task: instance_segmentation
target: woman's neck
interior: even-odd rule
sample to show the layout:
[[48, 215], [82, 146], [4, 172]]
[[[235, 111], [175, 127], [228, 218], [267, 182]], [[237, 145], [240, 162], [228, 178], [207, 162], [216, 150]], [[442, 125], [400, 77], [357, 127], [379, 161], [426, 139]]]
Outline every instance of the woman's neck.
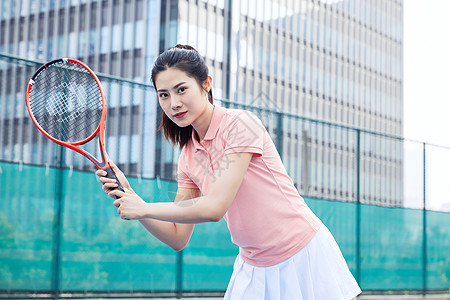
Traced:
[[197, 134], [198, 141], [201, 142], [204, 138], [210, 125], [212, 119], [214, 107], [211, 103], [208, 102], [207, 106], [206, 106], [204, 111], [200, 117], [192, 125]]

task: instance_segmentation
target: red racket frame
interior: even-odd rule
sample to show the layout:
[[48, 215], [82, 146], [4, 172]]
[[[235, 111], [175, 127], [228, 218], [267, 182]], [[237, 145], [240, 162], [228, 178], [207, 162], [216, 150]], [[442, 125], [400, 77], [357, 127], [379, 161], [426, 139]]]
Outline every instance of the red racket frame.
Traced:
[[[99, 169], [105, 169], [110, 167], [109, 158], [106, 152], [104, 142], [104, 136], [107, 108], [103, 88], [96, 74], [85, 64], [75, 59], [67, 58], [61, 58], [49, 62], [38, 69], [29, 81], [26, 94], [26, 103], [29, 114], [33, 122], [40, 131], [49, 139], [61, 145], [69, 148], [85, 156]], [[91, 74], [99, 88], [102, 100], [102, 115], [98, 126], [92, 134], [84, 140], [76, 142], [65, 142], [57, 139], [51, 136], [40, 126], [36, 120], [30, 107], [29, 96], [36, 78], [51, 65], [66, 62], [75, 63], [83, 67]], [[97, 160], [92, 154], [78, 147], [79, 146], [88, 142], [94, 138], [98, 133], [99, 137], [100, 151], [102, 157], [102, 161]]]

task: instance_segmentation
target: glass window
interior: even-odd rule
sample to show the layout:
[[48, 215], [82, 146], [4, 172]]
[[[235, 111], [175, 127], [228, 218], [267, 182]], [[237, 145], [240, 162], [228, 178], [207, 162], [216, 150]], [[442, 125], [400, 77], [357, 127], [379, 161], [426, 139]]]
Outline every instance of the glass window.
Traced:
[[354, 97], [355, 90], [354, 71], [354, 70], [353, 66], [350, 66], [349, 71], [351, 73], [347, 74], [349, 75], [348, 88], [348, 101], [351, 103], [355, 103], [355, 99], [354, 101], [355, 95]]
[[270, 60], [271, 54], [270, 56], [270, 51], [267, 46], [263, 48], [264, 62], [265, 60], [264, 66], [264, 70], [266, 73], [270, 73]]
[[178, 23], [178, 43], [183, 44], [188, 44], [188, 28], [189, 24], [185, 21], [181, 20]]
[[337, 61], [337, 76], [336, 87], [336, 91], [337, 97], [344, 100], [345, 101], [349, 101], [346, 99], [344, 99], [343, 94], [343, 66], [341, 62], [339, 61]]
[[77, 49], [78, 51], [77, 35], [76, 31], [71, 33], [69, 33], [69, 37], [68, 54], [70, 57], [76, 57], [78, 56]]
[[[127, 78], [131, 78], [132, 74], [132, 68], [130, 51], [125, 51], [123, 52], [122, 53], [122, 68], [120, 76]], [[124, 86], [122, 91], [124, 95], [124, 93], [129, 87]], [[129, 97], [125, 97], [122, 99], [126, 100], [129, 100]], [[129, 103], [125, 103], [122, 105], [129, 105]], [[128, 92], [131, 94], [131, 91]]]
[[[5, 20], [7, 17], [9, 10], [9, 9], [8, 5], [10, 1], [4, 0], [2, 0], [1, 3], [1, 9], [0, 18], [1, 20]], [[1, 42], [0, 44], [1, 46]]]
[[262, 1], [260, 0], [257, 6], [256, 4], [256, 0], [250, 0], [254, 2], [255, 6], [250, 6], [254, 9], [251, 9], [256, 11], [256, 20], [260, 22], [264, 22], [264, 4], [260, 3]]
[[197, 24], [197, 8], [194, 3], [190, 2], [189, 7], [189, 30], [188, 28], [189, 36], [189, 44], [196, 45], [197, 43], [197, 29], [198, 31]]
[[258, 6], [257, 0], [246, 0], [247, 3], [248, 1], [248, 16], [252, 19], [256, 19], [257, 9], [258, 11], [257, 7], [261, 6], [260, 5]]
[[102, 2], [101, 9], [101, 26], [105, 26], [108, 25], [108, 15], [109, 17], [108, 8], [108, 3], [110, 2]]
[[87, 32], [85, 31], [83, 31], [79, 33], [78, 51], [78, 52], [76, 55], [79, 57], [84, 56], [86, 55], [87, 45]]
[[337, 84], [338, 79], [337, 70], [337, 62], [333, 60], [332, 59], [331, 63], [330, 86], [330, 95], [334, 97], [336, 97], [338, 96], [337, 91]]
[[95, 45], [97, 41], [97, 31], [95, 30], [89, 30], [89, 44], [88, 55], [94, 55], [96, 53], [95, 50]]
[[113, 107], [118, 107], [120, 102], [120, 85], [115, 82], [105, 82], [104, 87], [108, 101], [108, 106], [112, 108]]
[[279, 24], [279, 26], [281, 25], [281, 28], [285, 30], [286, 30], [287, 26], [287, 20], [286, 22], [287, 14], [287, 9], [285, 5], [281, 4], [280, 5], [280, 9], [279, 14], [280, 12], [279, 19], [281, 20], [281, 24]]
[[133, 19], [134, 11], [133, 13], [132, 6], [133, 5], [132, 1], [125, 1], [124, 5], [123, 20], [124, 23], [131, 22]]
[[274, 76], [277, 77], [278, 75], [278, 54], [276, 53], [272, 53], [273, 63], [273, 71], [272, 71]]
[[219, 62], [223, 62], [224, 60], [224, 36], [221, 34], [217, 34], [216, 37], [216, 60]]
[[321, 10], [319, 13], [318, 27], [319, 33], [319, 39], [318, 44], [322, 47], [329, 47], [328, 43], [327, 42], [327, 34], [328, 28], [326, 25], [326, 13], [324, 8], [321, 8]]
[[75, 22], [76, 14], [75, 7], [71, 7], [69, 11], [69, 32], [74, 32], [76, 30], [75, 26]]
[[263, 51], [261, 47], [260, 46], [256, 46], [256, 50], [255, 52], [256, 56], [255, 61], [256, 59], [256, 70], [260, 72], [262, 71], [262, 67], [263, 63], [262, 62]]
[[314, 87], [314, 77], [315, 73], [313, 68], [311, 64], [307, 64], [306, 73], [306, 88], [312, 90]]
[[361, 2], [364, 2], [362, 1], [355, 1], [354, 5], [355, 15], [356, 20], [360, 21], [361, 19]]
[[299, 23], [300, 29], [301, 34], [302, 32], [302, 36], [305, 40], [307, 37], [307, 21], [306, 16], [303, 16], [300, 21]]
[[247, 65], [247, 41], [242, 39], [241, 39], [239, 43], [239, 66], [243, 68], [245, 68]]
[[115, 24], [119, 24], [121, 16], [123, 12], [121, 11], [120, 10], [120, 2], [118, 1], [113, 1], [112, 22], [113, 26]]
[[53, 55], [53, 38], [49, 38], [48, 40], [47, 38], [47, 58], [55, 57]]
[[323, 58], [324, 62], [324, 73], [323, 71], [324, 77], [324, 88], [323, 90], [324, 94], [329, 95], [331, 94], [331, 72], [330, 74], [331, 66], [331, 62], [329, 57], [327, 56], [326, 56]]
[[271, 18], [272, 6], [273, 5], [272, 0], [263, 0], [264, 2], [264, 21], [266, 22], [270, 22]]
[[[135, 10], [136, 8], [135, 16], [136, 20], [142, 20], [143, 18], [143, 0], [137, 0], [136, 3]], [[185, 9], [186, 13], [187, 11], [187, 6]], [[181, 1], [180, 4], [182, 3]]]
[[[28, 0], [29, 10], [29, 14], [35, 14], [39, 12], [39, 0]], [[28, 13], [27, 8], [24, 8], [22, 5], [22, 10], [25, 11], [25, 16]]]
[[110, 52], [110, 47], [111, 39], [110, 28], [108, 27], [103, 27], [101, 28], [100, 37], [100, 53], [103, 54]]
[[111, 56], [111, 66], [110, 71], [111, 69], [111, 74], [114, 76], [120, 76], [120, 63], [118, 53], [112, 53]]
[[199, 27], [198, 30], [198, 44], [197, 42], [198, 51], [203, 54], [203, 55], [207, 53], [207, 32], [205, 28], [201, 27]]
[[291, 0], [287, 0], [287, 31], [291, 33], [295, 33], [296, 24], [295, 19], [297, 19], [297, 18], [294, 12], [294, 2], [298, 2], [297, 1]]
[[134, 24], [130, 22], [123, 24], [124, 35], [123, 33], [123, 49], [125, 50], [129, 50], [133, 48], [133, 26]]
[[[105, 73], [106, 73], [107, 66], [106, 63], [106, 56], [105, 54], [101, 54], [100, 56], [99, 67], [99, 71]], [[106, 82], [102, 83], [104, 91], [105, 91], [107, 94], [109, 91], [109, 82]], [[109, 103], [109, 98], [108, 93], [107, 96], [108, 101]]]
[[[140, 20], [135, 23], [135, 47], [136, 49], [140, 49], [143, 48], [145, 39], [144, 32], [144, 21], [142, 20]], [[187, 24], [185, 27], [187, 31]]]
[[246, 15], [248, 15], [248, 7], [249, 3], [248, 1], [250, 0], [241, 0], [240, 3], [240, 13], [245, 16]]
[[60, 35], [58, 37], [58, 45], [57, 50], [58, 48], [58, 54], [57, 52], [58, 57], [64, 57], [66, 53], [65, 48], [66, 50], [66, 45], [65, 41], [64, 36]]
[[272, 26], [278, 26], [279, 16], [279, 10], [280, 8], [278, 3], [274, 1], [273, 0], [272, 13]]
[[205, 6], [202, 6], [198, 8], [198, 15], [199, 15], [197, 23], [199, 27], [203, 28], [207, 28], [208, 26], [208, 11], [203, 7]]
[[120, 51], [121, 47], [122, 37], [121, 30], [121, 26], [118, 24], [116, 24], [112, 26], [112, 35], [111, 33], [112, 39], [112, 46], [111, 50], [112, 52], [116, 52]]
[[225, 0], [216, 0], [217, 2], [217, 7], [223, 9], [225, 8]]

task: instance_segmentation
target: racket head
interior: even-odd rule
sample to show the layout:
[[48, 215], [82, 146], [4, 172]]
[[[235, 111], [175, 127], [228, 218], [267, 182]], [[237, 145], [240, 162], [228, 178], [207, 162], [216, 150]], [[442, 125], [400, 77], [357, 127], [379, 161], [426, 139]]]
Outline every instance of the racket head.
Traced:
[[106, 116], [106, 104], [101, 83], [93, 71], [87, 66], [78, 60], [67, 58], [62, 58], [50, 62], [40, 67], [31, 78], [27, 88], [26, 99], [27, 109], [33, 122], [42, 133], [50, 139], [57, 143], [80, 152], [76, 147], [89, 141], [99, 134], [101, 147], [104, 143], [104, 131]]
[[[27, 109], [33, 122], [46, 137], [59, 144], [65, 146], [82, 154], [90, 160], [100, 169], [104, 169], [107, 173], [107, 177], [115, 179], [118, 185], [117, 189], [123, 191], [122, 187], [110, 166], [108, 157], [104, 147], [104, 133], [106, 117], [106, 103], [102, 86], [97, 76], [88, 66], [78, 60], [67, 58], [61, 58], [50, 62], [40, 67], [31, 78], [27, 87], [26, 98]], [[102, 157], [102, 161], [97, 160], [94, 156], [78, 147], [91, 140], [98, 135], [99, 139], [100, 152]]]

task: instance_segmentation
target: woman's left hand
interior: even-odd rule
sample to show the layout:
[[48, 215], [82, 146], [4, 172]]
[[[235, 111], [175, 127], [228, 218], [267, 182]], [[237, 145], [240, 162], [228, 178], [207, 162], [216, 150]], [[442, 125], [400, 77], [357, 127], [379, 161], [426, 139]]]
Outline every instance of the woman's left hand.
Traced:
[[148, 207], [148, 203], [146, 202], [135, 193], [125, 187], [123, 192], [119, 190], [115, 190], [111, 191], [108, 195], [113, 197], [115, 196], [118, 198], [112, 203], [118, 208], [117, 211], [119, 215], [120, 213], [121, 218], [127, 220], [139, 220], [145, 218], [144, 212]]

